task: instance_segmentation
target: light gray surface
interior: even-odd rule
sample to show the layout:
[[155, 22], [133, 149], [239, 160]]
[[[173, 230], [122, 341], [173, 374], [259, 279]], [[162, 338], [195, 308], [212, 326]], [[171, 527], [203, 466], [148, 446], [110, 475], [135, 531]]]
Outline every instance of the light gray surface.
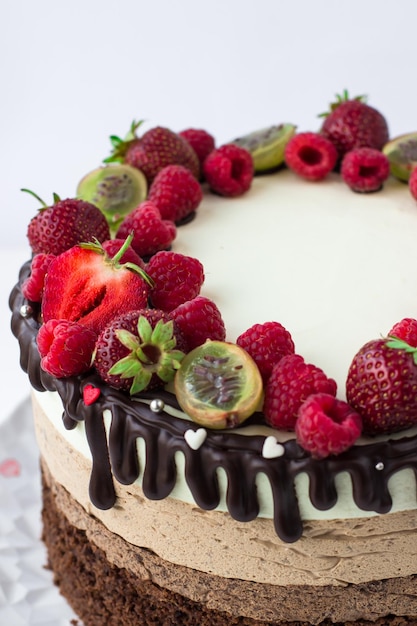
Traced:
[[30, 401], [26, 398], [0, 427], [0, 624], [10, 626], [69, 626], [70, 622], [75, 616], [52, 582], [52, 573], [44, 567], [47, 561], [45, 548], [40, 539], [41, 529], [40, 516], [41, 502], [38, 451], [33, 430]]

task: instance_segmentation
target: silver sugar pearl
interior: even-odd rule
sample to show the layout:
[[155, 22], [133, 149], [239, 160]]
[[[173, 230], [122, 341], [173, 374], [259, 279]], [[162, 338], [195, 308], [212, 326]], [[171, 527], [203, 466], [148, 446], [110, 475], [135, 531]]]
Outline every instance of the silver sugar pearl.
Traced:
[[150, 410], [156, 413], [159, 413], [163, 411], [165, 407], [165, 404], [163, 400], [159, 399], [153, 399], [150, 404]]
[[32, 316], [33, 314], [33, 310], [31, 306], [27, 304], [25, 304], [21, 306], [20, 311], [20, 315], [24, 318], [28, 318]]
[[379, 471], [382, 471], [384, 468], [384, 464], [383, 462], [379, 462], [375, 465], [375, 469]]

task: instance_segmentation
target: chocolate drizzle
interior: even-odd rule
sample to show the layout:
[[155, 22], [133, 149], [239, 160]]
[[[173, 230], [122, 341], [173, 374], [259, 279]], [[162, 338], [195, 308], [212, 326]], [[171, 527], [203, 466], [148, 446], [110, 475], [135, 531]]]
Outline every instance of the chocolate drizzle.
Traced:
[[[293, 440], [284, 443], [285, 455], [272, 459], [261, 456], [265, 436], [245, 436], [223, 431], [208, 431], [204, 444], [195, 451], [188, 445], [184, 436], [187, 430], [198, 428], [192, 422], [172, 416], [165, 411], [156, 413], [149, 407], [149, 400], [156, 396], [164, 401], [165, 405], [178, 408], [175, 396], [163, 390], [134, 399], [105, 385], [95, 373], [68, 379], [56, 379], [41, 370], [36, 335], [39, 327], [36, 308], [32, 317], [22, 317], [20, 310], [26, 302], [19, 286], [31, 269], [29, 261], [21, 270], [19, 281], [11, 293], [12, 331], [19, 341], [21, 352], [21, 366], [28, 374], [32, 386], [39, 391], [56, 391], [61, 397], [64, 409], [63, 420], [66, 429], [73, 429], [79, 421], [84, 421], [93, 461], [90, 484], [90, 497], [93, 504], [100, 509], [112, 508], [116, 500], [113, 479], [128, 486], [141, 476], [144, 494], [148, 499], [158, 500], [169, 496], [176, 484], [177, 474], [175, 454], [180, 451], [185, 457], [185, 479], [198, 506], [206, 510], [214, 510], [221, 500], [217, 470], [222, 467], [227, 476], [226, 504], [230, 515], [238, 521], [246, 522], [255, 519], [259, 513], [256, 480], [258, 473], [265, 474], [271, 486], [274, 508], [274, 524], [278, 536], [288, 543], [300, 538], [303, 529], [295, 487], [295, 477], [304, 472], [309, 476], [309, 495], [312, 503], [318, 510], [328, 510], [337, 503], [336, 475], [347, 471], [351, 476], [354, 501], [360, 509], [384, 514], [391, 510], [392, 502], [388, 487], [389, 478], [401, 469], [412, 468], [417, 478], [417, 435], [363, 445], [356, 445], [341, 455], [316, 461]], [[83, 401], [83, 387], [90, 383], [102, 390], [99, 400], [87, 407]], [[145, 440], [146, 456], [144, 466], [140, 468], [137, 452], [137, 437]], [[108, 442], [102, 414], [107, 408], [112, 413]], [[256, 423], [257, 415], [250, 419]]]

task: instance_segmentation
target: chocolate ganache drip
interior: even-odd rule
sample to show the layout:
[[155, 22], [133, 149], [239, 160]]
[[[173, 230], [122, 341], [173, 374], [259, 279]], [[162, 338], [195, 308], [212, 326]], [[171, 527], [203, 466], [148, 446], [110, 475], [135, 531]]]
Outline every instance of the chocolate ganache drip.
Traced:
[[[230, 515], [238, 521], [247, 522], [256, 518], [259, 513], [256, 479], [258, 474], [263, 473], [270, 482], [274, 506], [274, 524], [277, 535], [285, 542], [293, 542], [300, 538], [303, 529], [295, 487], [295, 477], [305, 472], [309, 478], [309, 496], [312, 504], [319, 510], [328, 510], [337, 503], [336, 475], [347, 471], [351, 477], [354, 502], [361, 510], [382, 513], [391, 511], [392, 502], [388, 487], [389, 478], [401, 469], [411, 468], [417, 476], [417, 435], [354, 446], [344, 453], [316, 461], [293, 440], [284, 443], [284, 454], [276, 458], [264, 458], [262, 454], [265, 436], [243, 436], [237, 431], [208, 431], [204, 443], [196, 450], [188, 445], [184, 434], [191, 428], [197, 430], [197, 425], [161, 410], [157, 413], [150, 408], [150, 400], [156, 397], [172, 408], [179, 408], [174, 395], [163, 390], [133, 398], [106, 385], [94, 372], [68, 379], [55, 379], [41, 369], [36, 337], [39, 327], [37, 307], [23, 298], [20, 285], [31, 270], [29, 261], [22, 268], [18, 283], [11, 292], [12, 330], [20, 343], [22, 368], [28, 373], [31, 384], [38, 391], [56, 391], [62, 399], [64, 424], [67, 429], [73, 429], [79, 421], [84, 421], [88, 441], [93, 459], [90, 483], [90, 497], [93, 504], [100, 509], [111, 508], [115, 503], [114, 479], [127, 486], [141, 477], [143, 491], [147, 498], [157, 500], [169, 497], [177, 481], [176, 452], [182, 452], [185, 460], [185, 479], [198, 507], [213, 511], [221, 500], [217, 470], [222, 467], [227, 477], [226, 503]], [[94, 404], [87, 407], [83, 401], [83, 389], [89, 383], [100, 389], [101, 395]], [[146, 456], [144, 467], [139, 466], [136, 443], [138, 437], [145, 441]], [[111, 420], [108, 439], [105, 430], [103, 412], [110, 410]], [[259, 422], [260, 415], [255, 415], [244, 425]]]

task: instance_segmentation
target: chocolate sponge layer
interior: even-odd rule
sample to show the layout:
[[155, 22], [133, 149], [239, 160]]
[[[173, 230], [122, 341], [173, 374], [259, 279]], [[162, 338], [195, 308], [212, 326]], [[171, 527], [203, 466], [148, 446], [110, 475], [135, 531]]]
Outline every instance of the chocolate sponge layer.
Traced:
[[[56, 584], [86, 626], [235, 626], [297, 626], [354, 624], [358, 626], [403, 626], [407, 624], [417, 624], [417, 615], [400, 616], [411, 610], [417, 613], [417, 577], [409, 577], [343, 587], [316, 587], [298, 586], [280, 587], [218, 577], [166, 562], [150, 551], [132, 546], [108, 530], [79, 506], [64, 489], [53, 480], [45, 464], [43, 464], [43, 539], [48, 549], [49, 567], [53, 570]], [[117, 552], [126, 551], [128, 567], [121, 567], [108, 560], [105, 547], [117, 543]], [[257, 610], [260, 618], [254, 619]], [[69, 520], [77, 519], [77, 525]]]

